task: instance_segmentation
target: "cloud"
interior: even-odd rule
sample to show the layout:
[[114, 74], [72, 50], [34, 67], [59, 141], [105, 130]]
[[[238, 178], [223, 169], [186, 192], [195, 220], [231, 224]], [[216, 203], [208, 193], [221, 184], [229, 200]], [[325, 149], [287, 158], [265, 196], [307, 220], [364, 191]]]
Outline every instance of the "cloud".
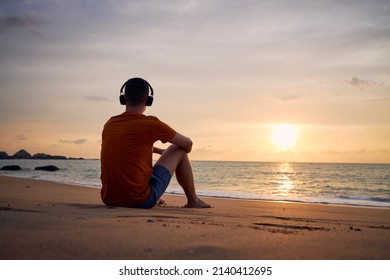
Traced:
[[367, 101], [369, 102], [386, 102], [390, 101], [390, 98], [376, 98], [378, 99], [373, 99]]
[[18, 135], [16, 138], [16, 140], [21, 141], [23, 141], [27, 139], [24, 135]]
[[86, 141], [87, 143], [87, 139], [83, 139], [71, 140], [62, 140], [61, 138], [60, 142], [64, 144], [73, 144], [80, 145], [85, 143]]
[[349, 85], [356, 87], [361, 90], [363, 90], [366, 86], [375, 85], [383, 86], [383, 83], [379, 83], [371, 80], [367, 80], [356, 78], [358, 77], [354, 77], [350, 79], [352, 80], [346, 81]]
[[86, 99], [89, 101], [100, 103], [101, 102], [105, 102], [109, 100], [105, 97], [99, 96], [85, 96], [85, 100]]
[[374, 149], [360, 148], [362, 149], [350, 150], [342, 150], [344, 151], [338, 150], [326, 150], [321, 153], [335, 155], [343, 155], [352, 154], [359, 155], [378, 154], [384, 154], [382, 155], [390, 154], [390, 149]]
[[301, 97], [297, 95], [287, 95], [283, 96], [277, 97], [278, 100], [285, 102], [296, 101], [301, 99]]
[[36, 27], [42, 24], [43, 22], [42, 20], [29, 16], [0, 16], [0, 32], [3, 32], [9, 29], [16, 28], [23, 28], [27, 27], [28, 28], [32, 27]]
[[367, 83], [369, 82], [364, 80], [354, 77], [349, 81], [347, 82], [352, 86], [354, 86], [360, 89], [363, 89], [365, 85], [369, 84]]

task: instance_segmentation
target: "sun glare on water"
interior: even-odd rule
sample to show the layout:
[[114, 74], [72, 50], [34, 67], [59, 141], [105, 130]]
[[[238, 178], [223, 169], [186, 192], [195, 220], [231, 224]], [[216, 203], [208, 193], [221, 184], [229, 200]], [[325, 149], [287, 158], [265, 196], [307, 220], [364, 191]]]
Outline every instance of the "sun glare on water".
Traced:
[[297, 137], [297, 130], [295, 126], [294, 125], [286, 124], [275, 124], [273, 128], [273, 140], [274, 144], [283, 149], [290, 148], [295, 144]]

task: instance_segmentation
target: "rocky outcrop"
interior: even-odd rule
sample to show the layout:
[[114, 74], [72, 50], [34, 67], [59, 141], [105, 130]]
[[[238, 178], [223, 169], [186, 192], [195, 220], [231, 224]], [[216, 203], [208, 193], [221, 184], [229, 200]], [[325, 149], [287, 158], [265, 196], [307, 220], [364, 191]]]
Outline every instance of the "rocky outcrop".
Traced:
[[4, 151], [0, 151], [0, 159], [46, 159], [63, 160], [67, 159], [78, 160], [82, 160], [85, 158], [68, 158], [64, 156], [58, 155], [51, 155], [44, 153], [37, 153], [32, 156], [25, 150], [23, 149], [19, 151], [12, 156], [10, 156]]
[[12, 156], [12, 158], [17, 159], [29, 159], [31, 158], [31, 154], [30, 154], [25, 150], [23, 149], [19, 151]]
[[60, 169], [56, 166], [52, 165], [48, 165], [46, 166], [35, 167], [35, 170], [52, 171], [57, 171]]
[[42, 153], [38, 153], [36, 154], [35, 154], [30, 158], [35, 159], [68, 159], [64, 156], [59, 156], [57, 155], [53, 156], [48, 154]]
[[9, 159], [10, 157], [6, 152], [2, 151], [0, 151], [0, 159]]

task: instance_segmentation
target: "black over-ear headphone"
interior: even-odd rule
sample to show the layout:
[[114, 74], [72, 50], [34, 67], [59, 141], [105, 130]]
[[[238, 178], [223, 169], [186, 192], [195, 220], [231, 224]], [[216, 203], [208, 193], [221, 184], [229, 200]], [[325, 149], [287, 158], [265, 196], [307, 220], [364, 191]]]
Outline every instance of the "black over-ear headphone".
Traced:
[[150, 106], [153, 104], [153, 100], [154, 92], [152, 86], [145, 80], [141, 78], [132, 78], [128, 80], [122, 85], [122, 86], [120, 90], [120, 94], [119, 98], [121, 106], [122, 105], [126, 105], [125, 95], [124, 95], [123, 91], [126, 86], [128, 82], [136, 80], [140, 80], [145, 82], [148, 86], [150, 89], [150, 94], [147, 98], [146, 102], [145, 103], [146, 106]]

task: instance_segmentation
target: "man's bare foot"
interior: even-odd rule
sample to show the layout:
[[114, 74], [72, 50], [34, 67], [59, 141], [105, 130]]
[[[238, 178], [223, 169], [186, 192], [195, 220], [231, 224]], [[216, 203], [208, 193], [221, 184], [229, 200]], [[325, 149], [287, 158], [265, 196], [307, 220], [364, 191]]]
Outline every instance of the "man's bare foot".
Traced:
[[183, 207], [190, 208], [210, 208], [211, 206], [203, 201], [201, 199], [197, 197], [194, 201], [189, 202]]

